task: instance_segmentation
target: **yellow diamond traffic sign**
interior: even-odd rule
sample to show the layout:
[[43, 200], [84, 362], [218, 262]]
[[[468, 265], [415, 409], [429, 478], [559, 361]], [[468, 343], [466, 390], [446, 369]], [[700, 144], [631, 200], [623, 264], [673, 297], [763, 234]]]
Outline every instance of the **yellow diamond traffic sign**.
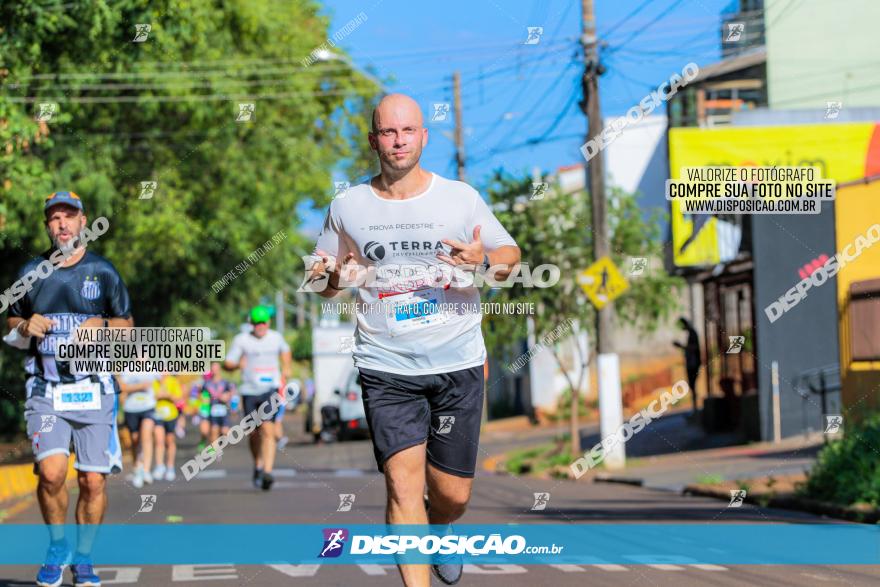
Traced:
[[628, 283], [622, 274], [609, 257], [605, 256], [599, 259], [577, 276], [577, 281], [594, 306], [598, 309], [602, 309], [607, 303], [615, 299], [628, 289]]

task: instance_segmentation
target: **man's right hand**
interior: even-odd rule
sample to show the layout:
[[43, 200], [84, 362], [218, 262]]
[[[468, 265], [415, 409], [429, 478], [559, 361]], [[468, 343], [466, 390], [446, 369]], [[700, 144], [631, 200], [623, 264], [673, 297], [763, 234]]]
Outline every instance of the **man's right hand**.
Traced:
[[329, 274], [328, 279], [330, 288], [341, 289], [352, 284], [358, 283], [361, 271], [366, 270], [362, 267], [354, 262], [355, 252], [349, 252], [345, 257], [342, 262], [323, 251], [318, 249], [315, 254], [321, 259], [313, 265], [311, 269], [311, 276], [312, 280], [316, 280], [321, 276]]
[[18, 324], [16, 327], [23, 336], [35, 336], [41, 338], [45, 337], [46, 333], [54, 326], [56, 325], [56, 321], [49, 319], [44, 316], [37, 314], [33, 314], [30, 318]]

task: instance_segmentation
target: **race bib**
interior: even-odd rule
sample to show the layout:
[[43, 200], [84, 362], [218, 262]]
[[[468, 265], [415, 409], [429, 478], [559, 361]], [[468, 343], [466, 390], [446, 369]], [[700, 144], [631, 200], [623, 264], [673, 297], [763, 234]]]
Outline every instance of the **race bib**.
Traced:
[[54, 385], [52, 389], [54, 409], [58, 411], [85, 410], [95, 410], [101, 408], [101, 383], [94, 383], [89, 380], [84, 380], [76, 383]]
[[420, 290], [389, 296], [385, 309], [387, 326], [391, 336], [395, 336], [431, 325], [446, 323], [448, 319], [448, 314], [444, 308], [446, 303], [445, 292], [443, 288], [428, 288]]
[[224, 404], [213, 404], [210, 409], [210, 417], [222, 417], [226, 416], [228, 412], [228, 407]]
[[252, 374], [252, 381], [261, 388], [270, 388], [279, 386], [281, 374], [277, 367], [254, 367]]

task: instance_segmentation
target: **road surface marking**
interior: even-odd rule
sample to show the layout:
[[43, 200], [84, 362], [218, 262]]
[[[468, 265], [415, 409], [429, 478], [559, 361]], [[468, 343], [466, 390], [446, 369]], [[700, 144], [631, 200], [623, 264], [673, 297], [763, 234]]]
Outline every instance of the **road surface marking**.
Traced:
[[234, 566], [230, 564], [202, 564], [198, 565], [174, 565], [172, 568], [172, 581], [197, 581], [227, 579], [232, 579], [236, 580], [240, 578], [235, 572]]
[[339, 469], [334, 472], [334, 477], [359, 477], [364, 476], [364, 471], [360, 469]]
[[311, 577], [315, 575], [321, 565], [315, 564], [291, 565], [293, 564], [275, 564], [267, 566], [291, 577]]
[[[209, 564], [211, 565], [172, 565], [172, 581], [202, 581], [239, 579], [234, 565]], [[141, 578], [143, 567], [122, 566], [118, 567], [97, 567], [96, 571], [102, 578], [102, 584], [137, 584]], [[481, 565], [465, 564], [463, 569], [465, 573], [481, 575], [497, 575], [524, 574], [530, 571], [540, 572], [540, 567], [526, 567], [511, 564], [503, 565]], [[633, 569], [617, 564], [550, 564], [546, 566], [567, 573], [582, 573], [594, 568], [609, 572], [625, 572]], [[274, 564], [266, 566], [290, 577], [314, 577], [322, 564]], [[727, 567], [711, 564], [686, 564], [682, 566], [667, 564], [650, 564], [644, 566], [665, 571], [681, 571], [689, 568], [707, 571], [729, 571]], [[395, 565], [387, 564], [360, 564], [356, 565], [368, 576], [385, 576], [397, 574]], [[832, 582], [840, 582], [832, 577], [803, 572], [801, 575], [821, 581]]]
[[396, 565], [363, 564], [358, 565], [367, 575], [374, 576], [384, 576], [388, 574], [388, 571], [393, 571], [396, 575]]
[[[101, 578], [102, 584], [120, 584], [137, 583], [141, 571], [141, 567], [96, 567], [95, 571]], [[112, 578], [108, 578], [108, 573], [113, 573]]]
[[227, 470], [223, 469], [209, 469], [201, 472], [194, 478], [199, 479], [216, 479], [225, 478], [227, 475]]
[[519, 565], [508, 564], [502, 565], [491, 565], [487, 564], [485, 565], [463, 564], [463, 573], [470, 574], [495, 575], [518, 574], [528, 573], [527, 569]]

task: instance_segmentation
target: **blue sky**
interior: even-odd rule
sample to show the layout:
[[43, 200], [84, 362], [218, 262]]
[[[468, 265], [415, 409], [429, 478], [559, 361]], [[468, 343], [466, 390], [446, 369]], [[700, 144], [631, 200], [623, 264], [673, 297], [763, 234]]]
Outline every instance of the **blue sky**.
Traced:
[[[536, 165], [545, 171], [583, 161], [579, 151], [587, 125], [578, 107], [580, 66], [575, 59], [581, 54], [577, 40], [581, 33], [579, 0], [506, 1], [502, 0], [447, 0], [443, 2], [327, 0], [324, 11], [332, 18], [331, 35], [363, 11], [367, 19], [339, 43], [360, 68], [374, 68], [380, 78], [394, 77], [387, 89], [414, 95], [430, 119], [434, 103], [452, 102], [451, 72], [461, 71], [468, 181], [478, 187], [494, 169], [502, 167], [512, 172], [526, 172]], [[692, 60], [701, 66], [720, 59], [719, 23], [721, 10], [730, 5], [731, 0], [596, 0], [598, 34], [607, 44], [602, 53], [608, 71], [601, 79], [601, 101], [603, 116], [621, 115], [659, 84]], [[431, 136], [421, 164], [426, 168], [452, 178], [455, 173], [451, 136], [451, 114], [449, 123], [428, 123]], [[528, 27], [544, 27], [539, 44], [525, 45]], [[541, 143], [518, 148], [531, 139], [542, 137]]]

